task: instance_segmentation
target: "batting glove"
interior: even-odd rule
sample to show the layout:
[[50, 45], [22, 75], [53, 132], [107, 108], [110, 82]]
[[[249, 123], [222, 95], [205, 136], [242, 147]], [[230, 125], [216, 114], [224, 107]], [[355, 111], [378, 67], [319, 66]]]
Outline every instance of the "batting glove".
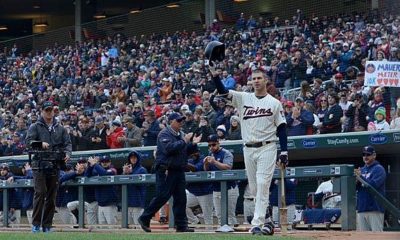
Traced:
[[285, 167], [287, 166], [289, 162], [288, 157], [288, 152], [286, 151], [282, 151], [284, 152], [281, 152], [278, 159], [278, 163], [284, 165]]

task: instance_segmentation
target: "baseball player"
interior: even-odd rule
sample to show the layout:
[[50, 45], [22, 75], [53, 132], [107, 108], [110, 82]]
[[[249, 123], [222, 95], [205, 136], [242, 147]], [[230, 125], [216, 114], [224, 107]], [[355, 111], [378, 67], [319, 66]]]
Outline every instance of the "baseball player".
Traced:
[[265, 219], [267, 208], [269, 204], [269, 190], [275, 167], [277, 154], [277, 147], [276, 143], [279, 137], [281, 152], [278, 159], [278, 164], [287, 165], [288, 161], [286, 123], [283, 108], [281, 103], [267, 92], [267, 81], [265, 73], [259, 69], [252, 70], [251, 80], [254, 91], [253, 93], [235, 91], [226, 89], [222, 83], [217, 73], [213, 64], [209, 69], [213, 77], [218, 93], [232, 99], [232, 103], [238, 110], [241, 126], [241, 132], [244, 145], [243, 151], [245, 163], [250, 189], [251, 195], [255, 197], [255, 209], [252, 221], [251, 220], [252, 227], [250, 231], [254, 234], [259, 235], [273, 235], [274, 231], [274, 227], [270, 218]]

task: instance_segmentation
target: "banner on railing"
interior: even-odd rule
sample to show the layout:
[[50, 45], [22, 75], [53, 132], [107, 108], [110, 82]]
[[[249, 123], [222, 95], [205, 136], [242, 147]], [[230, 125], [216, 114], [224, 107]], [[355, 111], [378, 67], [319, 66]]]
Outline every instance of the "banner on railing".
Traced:
[[365, 75], [364, 86], [373, 86], [394, 87], [400, 87], [400, 62], [378, 61], [367, 61], [365, 71]]

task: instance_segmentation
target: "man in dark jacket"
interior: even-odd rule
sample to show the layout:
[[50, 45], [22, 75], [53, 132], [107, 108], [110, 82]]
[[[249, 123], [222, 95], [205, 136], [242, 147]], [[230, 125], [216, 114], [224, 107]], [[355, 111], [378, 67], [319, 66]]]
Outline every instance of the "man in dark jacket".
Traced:
[[53, 108], [54, 106], [52, 102], [43, 102], [41, 117], [36, 123], [31, 125], [28, 131], [26, 140], [27, 146], [32, 146], [32, 143], [37, 142], [41, 142], [40, 149], [51, 150], [55, 150], [59, 149], [65, 153], [64, 159], [59, 159], [57, 163], [52, 161], [46, 161], [46, 159], [40, 159], [36, 156], [33, 156], [32, 166], [33, 172], [34, 190], [35, 190], [33, 203], [32, 230], [35, 233], [40, 232], [41, 225], [43, 232], [47, 232], [51, 231], [53, 218], [55, 211], [55, 201], [58, 189], [59, 171], [59, 162], [66, 162], [70, 159], [72, 148], [71, 140], [67, 131], [63, 126], [59, 125], [57, 120], [55, 120]]
[[348, 119], [348, 125], [346, 131], [349, 132], [356, 132], [363, 131], [367, 130], [368, 123], [367, 119], [368, 113], [368, 105], [364, 103], [362, 94], [358, 93], [354, 96], [354, 97], [352, 105], [350, 105], [348, 110], [347, 110], [345, 115]]
[[[207, 225], [213, 225], [213, 212], [212, 214], [213, 206], [213, 198], [212, 183], [189, 183], [187, 186], [187, 198], [186, 213], [190, 222], [195, 224], [199, 222], [198, 218], [192, 213], [191, 207], [194, 207], [198, 205], [201, 207], [204, 219], [204, 223]], [[204, 171], [203, 162], [204, 156], [202, 156], [199, 149], [197, 144], [189, 144], [187, 147], [187, 153], [189, 158], [188, 162], [189, 170], [193, 172]]]
[[311, 127], [314, 122], [314, 118], [312, 113], [308, 111], [303, 108], [304, 102], [303, 98], [299, 97], [297, 97], [295, 102], [296, 102], [295, 106], [292, 110], [286, 117], [288, 133], [288, 136], [295, 136], [306, 135], [308, 126], [309, 127]]
[[[357, 182], [357, 229], [361, 231], [383, 231], [384, 213], [384, 209], [371, 194], [367, 191], [367, 187], [363, 185], [359, 182]], [[359, 168], [355, 170], [355, 175], [360, 177], [379, 192], [383, 195], [385, 195], [385, 186], [386, 174], [385, 170], [381, 164], [376, 160], [376, 154], [375, 149], [371, 146], [365, 146], [363, 149], [363, 161], [365, 164], [361, 169]]]
[[155, 164], [156, 178], [156, 196], [152, 199], [150, 203], [138, 220], [143, 230], [147, 232], [151, 232], [150, 225], [150, 220], [159, 209], [173, 196], [173, 211], [177, 232], [193, 232], [193, 229], [188, 228], [187, 216], [185, 211], [187, 202], [185, 189], [186, 185], [185, 176], [185, 171], [187, 163], [187, 145], [193, 136], [193, 133], [183, 134], [181, 130], [185, 117], [175, 112], [170, 114], [168, 118], [169, 126], [162, 130], [158, 136], [157, 141], [157, 148]]
[[340, 133], [342, 129], [341, 119], [343, 115], [343, 111], [341, 107], [337, 104], [339, 100], [339, 98], [336, 93], [332, 93], [328, 95], [328, 101], [329, 107], [327, 112], [324, 117], [320, 131], [321, 134], [334, 133]]
[[[116, 204], [117, 202], [117, 198], [115, 186], [109, 185], [99, 185], [95, 187], [95, 198], [98, 203], [98, 220], [99, 224], [108, 224], [113, 225], [117, 224], [117, 208]], [[116, 169], [112, 167], [110, 158], [105, 155], [101, 157], [89, 158], [88, 161], [89, 165], [85, 172], [85, 177], [98, 176], [113, 176], [117, 174]]]
[[[145, 206], [146, 192], [146, 185], [136, 185], [130, 184], [132, 185], [128, 185], [128, 216], [129, 224], [139, 224], [138, 219], [143, 212]], [[128, 161], [123, 167], [123, 174], [126, 175], [147, 174], [147, 170], [141, 165], [141, 161], [142, 161], [140, 153], [136, 152], [137, 151], [132, 151], [128, 156]]]
[[107, 134], [106, 133], [108, 128], [107, 127], [104, 123], [104, 121], [103, 117], [99, 116], [98, 115], [95, 119], [95, 127], [91, 130], [89, 135], [90, 141], [91, 149], [95, 150], [108, 149], [106, 138]]
[[156, 118], [154, 111], [148, 110], [150, 111], [145, 112], [144, 114], [145, 120], [142, 125], [143, 125], [143, 136], [144, 146], [153, 146], [157, 145], [157, 137], [159, 133], [161, 130], [159, 121]]
[[[78, 189], [74, 186], [70, 186], [60, 185], [57, 196], [56, 201], [56, 206], [57, 214], [63, 224], [73, 224], [71, 225], [77, 224], [77, 220], [75, 216], [68, 210], [67, 205], [70, 202], [78, 200]], [[60, 171], [60, 178], [59, 180], [60, 184], [70, 180], [74, 179], [78, 176], [83, 174], [85, 169], [80, 167], [79, 162], [76, 168], [76, 171], [74, 171], [73, 166], [69, 164], [67, 164], [65, 171]]]

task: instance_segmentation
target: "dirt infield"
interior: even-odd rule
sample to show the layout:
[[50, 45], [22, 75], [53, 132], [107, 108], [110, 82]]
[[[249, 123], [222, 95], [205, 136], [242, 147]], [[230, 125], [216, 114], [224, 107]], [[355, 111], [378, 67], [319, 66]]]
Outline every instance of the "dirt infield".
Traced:
[[[340, 231], [330, 230], [294, 230], [284, 234], [278, 232], [273, 236], [278, 238], [286, 236], [292, 239], [304, 239], [327, 240], [400, 240], [400, 232], [383, 232], [379, 233], [373, 232]], [[141, 229], [99, 229], [95, 228], [91, 229], [76, 229], [57, 227], [54, 231], [61, 233], [78, 233], [94, 233], [101, 234], [118, 233], [124, 235], [138, 234], [140, 235], [144, 233]], [[213, 236], [225, 236], [233, 235], [238, 236], [242, 235], [247, 240], [247, 236], [251, 237], [251, 234], [247, 232], [223, 233], [216, 233], [213, 231], [209, 231], [202, 229], [196, 229], [196, 233], [190, 233], [199, 236], [201, 235], [206, 236], [210, 234]], [[155, 228], [151, 234], [147, 234], [150, 239], [152, 235], [163, 235], [168, 236], [176, 234], [174, 230], [170, 229]], [[25, 233], [30, 232], [30, 228], [4, 228], [0, 227], [0, 233]]]
[[[339, 240], [367, 240], [371, 239], [376, 240], [400, 240], [400, 232], [383, 232], [379, 233], [371, 232], [358, 232], [354, 231], [350, 232], [340, 231], [325, 230], [321, 231], [294, 231], [286, 235], [291, 236], [308, 239]], [[280, 235], [279, 233], [275, 235]]]

